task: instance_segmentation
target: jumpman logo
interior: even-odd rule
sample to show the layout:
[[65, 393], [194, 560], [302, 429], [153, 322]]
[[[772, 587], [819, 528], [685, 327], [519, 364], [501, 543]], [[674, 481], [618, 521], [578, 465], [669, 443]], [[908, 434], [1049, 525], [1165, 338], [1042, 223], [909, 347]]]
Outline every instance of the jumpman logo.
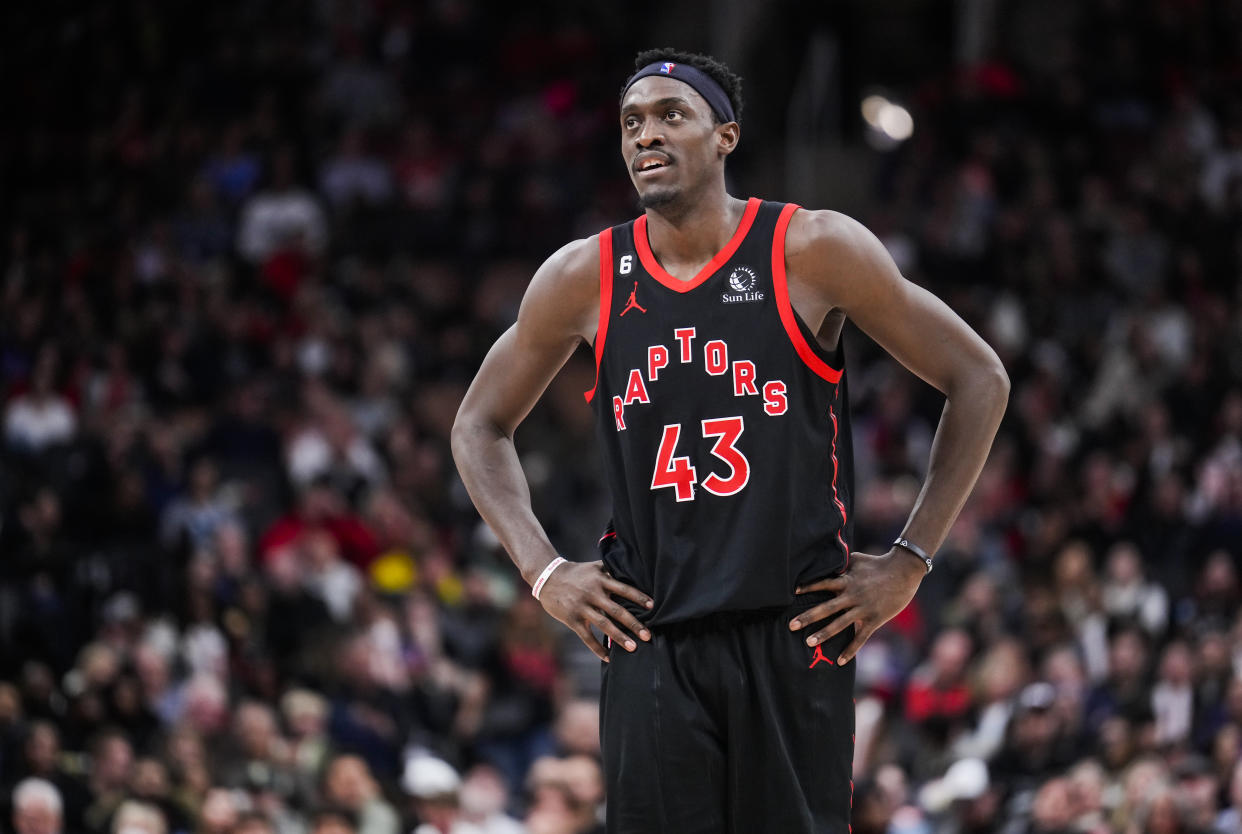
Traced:
[[621, 311], [620, 316], [624, 316], [630, 309], [636, 309], [643, 313], [647, 312], [646, 308], [639, 305], [636, 299], [637, 285], [638, 281], [634, 281], [634, 288], [631, 293], [626, 307]]
[[821, 660], [829, 665], [835, 665], [834, 662], [823, 654], [823, 647], [822, 644], [816, 645], [811, 664], [808, 668], [814, 668]]

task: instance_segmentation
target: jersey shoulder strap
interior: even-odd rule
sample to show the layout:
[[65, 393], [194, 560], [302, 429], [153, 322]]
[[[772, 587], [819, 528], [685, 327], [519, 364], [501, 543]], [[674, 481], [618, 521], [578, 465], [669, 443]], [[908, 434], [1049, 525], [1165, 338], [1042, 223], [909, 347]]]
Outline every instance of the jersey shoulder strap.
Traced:
[[583, 393], [587, 403], [591, 402], [598, 387], [599, 371], [603, 355], [611, 309], [613, 274], [613, 239], [614, 227], [603, 230], [599, 235], [599, 316], [594, 346], [595, 366], [596, 371], [594, 384], [591, 390]]

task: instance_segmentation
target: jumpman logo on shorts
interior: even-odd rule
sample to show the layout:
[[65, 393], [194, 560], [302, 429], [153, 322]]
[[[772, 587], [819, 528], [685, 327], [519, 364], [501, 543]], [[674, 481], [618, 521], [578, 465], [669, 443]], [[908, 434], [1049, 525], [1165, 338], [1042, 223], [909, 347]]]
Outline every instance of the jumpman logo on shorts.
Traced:
[[816, 645], [811, 664], [808, 668], [814, 668], [821, 660], [829, 665], [835, 665], [834, 662], [823, 654], [823, 647], [822, 644]]
[[620, 316], [624, 316], [630, 309], [636, 309], [643, 313], [647, 312], [646, 308], [639, 305], [636, 299], [637, 286], [638, 282], [634, 281], [634, 288], [631, 293], [626, 307], [621, 311]]

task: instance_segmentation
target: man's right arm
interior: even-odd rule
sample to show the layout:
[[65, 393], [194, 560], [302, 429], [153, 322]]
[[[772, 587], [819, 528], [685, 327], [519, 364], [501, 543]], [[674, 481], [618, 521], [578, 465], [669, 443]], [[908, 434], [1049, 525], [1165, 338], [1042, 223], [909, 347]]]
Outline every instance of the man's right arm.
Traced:
[[[558, 556], [532, 509], [528, 486], [513, 443], [514, 432], [581, 341], [593, 341], [599, 312], [598, 237], [572, 242], [550, 257], [537, 271], [523, 299], [517, 322], [496, 341], [484, 360], [461, 405], [452, 432], [452, 451], [460, 474], [477, 509], [499, 539], [529, 584]], [[651, 600], [639, 590], [610, 578], [600, 562], [563, 564], [548, 578], [539, 599], [550, 614], [574, 630], [601, 659], [607, 660], [607, 653], [589, 629], [593, 625], [632, 652], [635, 642], [617, 623], [645, 640], [650, 634], [628, 611], [611, 598], [616, 594], [650, 608]]]

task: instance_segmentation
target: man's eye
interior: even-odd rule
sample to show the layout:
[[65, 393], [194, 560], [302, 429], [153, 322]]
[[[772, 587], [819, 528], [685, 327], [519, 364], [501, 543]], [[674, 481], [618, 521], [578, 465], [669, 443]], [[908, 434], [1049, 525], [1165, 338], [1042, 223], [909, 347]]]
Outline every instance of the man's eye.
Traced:
[[637, 119], [631, 117], [624, 120], [624, 126], [628, 129], [634, 129], [637, 125]]
[[678, 120], [682, 118], [683, 114], [679, 111], [671, 110], [666, 113], [665, 118], [671, 120]]

